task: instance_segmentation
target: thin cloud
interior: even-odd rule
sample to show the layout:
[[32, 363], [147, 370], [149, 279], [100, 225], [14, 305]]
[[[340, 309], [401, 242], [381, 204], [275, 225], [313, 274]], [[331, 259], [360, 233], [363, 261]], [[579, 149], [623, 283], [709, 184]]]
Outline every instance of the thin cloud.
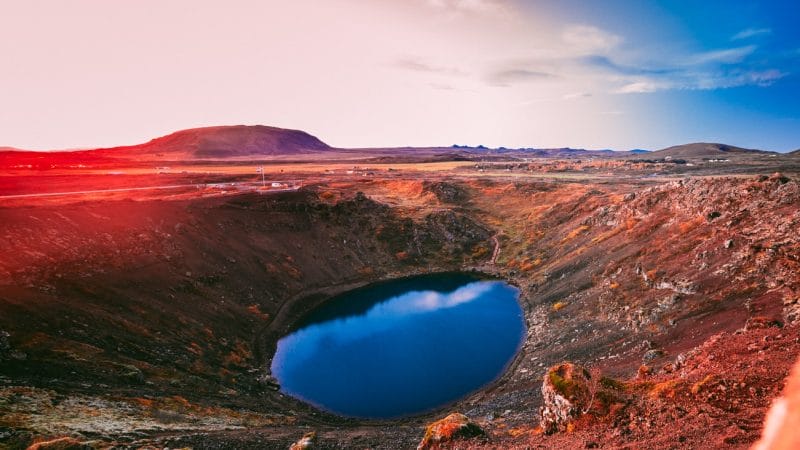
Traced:
[[565, 28], [562, 33], [562, 40], [575, 50], [582, 52], [591, 53], [606, 52], [611, 50], [618, 46], [623, 40], [620, 36], [593, 26], [585, 25], [572, 25]]
[[621, 87], [613, 92], [621, 94], [642, 93], [650, 93], [665, 89], [669, 87], [668, 85], [654, 81], [639, 81], [637, 82], [629, 83]]
[[655, 75], [672, 73], [678, 70], [674, 68], [660, 67], [648, 67], [644, 65], [639, 66], [619, 64], [607, 56], [601, 55], [589, 55], [578, 59], [579, 63], [603, 69], [606, 69], [612, 72], [625, 75], [644, 75], [655, 74]]
[[694, 54], [688, 60], [690, 65], [715, 63], [728, 64], [733, 64], [738, 63], [745, 59], [748, 56], [754, 53], [757, 48], [755, 45], [750, 45], [746, 46], [727, 49], [716, 50]]
[[741, 75], [742, 80], [749, 84], [755, 84], [763, 87], [771, 85], [778, 80], [786, 76], [788, 74], [775, 69], [763, 71], [750, 71]]
[[770, 34], [773, 32], [770, 28], [748, 28], [741, 31], [731, 37], [732, 42], [733, 41], [747, 39], [753, 37], [761, 35]]
[[555, 77], [555, 74], [521, 68], [512, 68], [492, 72], [487, 78], [488, 83], [494, 86], [507, 87], [513, 84], [551, 79]]
[[728, 72], [713, 73], [709, 72], [691, 73], [683, 74], [679, 77], [661, 79], [651, 78], [644, 78], [625, 84], [612, 92], [619, 94], [640, 94], [668, 90], [710, 90], [731, 88], [743, 86], [751, 86], [768, 87], [788, 74], [775, 69], [766, 70], [736, 70]]
[[405, 70], [419, 72], [456, 76], [464, 76], [468, 74], [466, 72], [454, 67], [439, 66], [430, 64], [416, 58], [400, 58], [390, 65], [394, 67]]
[[600, 69], [611, 74], [610, 80], [615, 87], [610, 92], [618, 94], [644, 94], [668, 90], [711, 90], [747, 86], [768, 87], [788, 74], [784, 71], [764, 66], [763, 58], [754, 58], [759, 49], [755, 44], [733, 48], [712, 50], [664, 59], [655, 67], [634, 60], [625, 64], [616, 63], [611, 56], [593, 55], [580, 59], [584, 66], [593, 69]]

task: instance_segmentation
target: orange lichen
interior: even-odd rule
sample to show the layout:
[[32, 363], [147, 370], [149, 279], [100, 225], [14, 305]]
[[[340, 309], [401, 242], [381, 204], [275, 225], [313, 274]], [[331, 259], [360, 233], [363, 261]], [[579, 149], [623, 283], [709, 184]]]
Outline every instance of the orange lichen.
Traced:
[[571, 231], [562, 239], [562, 243], [566, 242], [575, 238], [582, 233], [588, 230], [590, 226], [586, 225], [582, 225]]
[[34, 443], [27, 448], [27, 450], [43, 450], [50, 449], [54, 450], [59, 449], [64, 449], [83, 448], [86, 446], [76, 439], [71, 437], [63, 437], [55, 439], [39, 441]]
[[702, 380], [692, 385], [690, 392], [694, 395], [700, 393], [703, 388], [717, 380], [719, 378], [714, 374], [708, 375]]
[[153, 406], [154, 402], [152, 399], [148, 399], [139, 397], [140, 398], [134, 398], [133, 400], [141, 406], [145, 408], [150, 408]]
[[177, 396], [172, 396], [171, 399], [179, 405], [185, 408], [190, 408], [191, 404], [187, 399], [181, 396], [175, 395]]
[[455, 440], [466, 439], [484, 435], [484, 431], [462, 414], [458, 413], [452, 413], [446, 417], [429, 425], [426, 429], [425, 434], [417, 449], [426, 449], [439, 448], [442, 443], [450, 442]]
[[483, 257], [489, 253], [488, 248], [485, 248], [487, 247], [480, 245], [474, 246], [471, 255], [472, 259], [479, 259]]
[[705, 217], [701, 216], [698, 216], [688, 221], [683, 222], [678, 225], [678, 229], [681, 234], [687, 233], [693, 230], [702, 224], [704, 224], [706, 221]]
[[567, 303], [563, 301], [558, 301], [552, 305], [552, 310], [554, 311], [558, 311], [562, 309], [567, 306]]
[[249, 349], [246, 343], [240, 340], [237, 340], [233, 350], [231, 350], [225, 358], [224, 363], [225, 366], [245, 366], [247, 361], [252, 358], [252, 353]]
[[247, 310], [249, 312], [257, 317], [262, 320], [269, 320], [270, 317], [269, 314], [261, 312], [259, 305], [255, 304], [248, 306]]
[[682, 381], [677, 379], [672, 379], [656, 384], [651, 387], [650, 392], [651, 396], [656, 397], [670, 398], [674, 398], [677, 390]]

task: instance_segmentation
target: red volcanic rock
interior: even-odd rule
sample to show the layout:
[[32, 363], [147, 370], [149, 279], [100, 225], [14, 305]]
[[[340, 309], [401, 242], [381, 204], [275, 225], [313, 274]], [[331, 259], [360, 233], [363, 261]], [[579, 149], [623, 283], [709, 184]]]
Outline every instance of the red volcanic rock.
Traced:
[[460, 413], [452, 413], [446, 417], [429, 425], [426, 430], [425, 436], [418, 446], [417, 450], [435, 449], [440, 448], [440, 445], [453, 441], [473, 438], [485, 435], [484, 431], [479, 426], [472, 422], [464, 415]]

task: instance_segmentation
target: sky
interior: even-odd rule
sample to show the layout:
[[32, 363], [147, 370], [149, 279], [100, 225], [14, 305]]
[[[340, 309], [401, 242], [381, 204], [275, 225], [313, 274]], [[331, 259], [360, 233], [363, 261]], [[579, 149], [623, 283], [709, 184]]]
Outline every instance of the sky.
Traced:
[[261, 124], [304, 130], [337, 147], [446, 146], [454, 144], [517, 147], [633, 148], [656, 149], [689, 142], [713, 142], [778, 151], [800, 149], [800, 4], [797, 0], [650, 0], [281, 0], [118, 0], [0, 0], [0, 145], [35, 150], [102, 147], [140, 143], [180, 129], [214, 125]]

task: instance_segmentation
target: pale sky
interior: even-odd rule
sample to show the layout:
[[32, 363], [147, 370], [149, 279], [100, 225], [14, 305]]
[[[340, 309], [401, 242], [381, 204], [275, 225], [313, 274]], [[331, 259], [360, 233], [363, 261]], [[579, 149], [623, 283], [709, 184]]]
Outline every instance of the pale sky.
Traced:
[[[605, 2], [481, 0], [247, 0], [215, 1], [0, 0], [0, 145], [31, 149], [89, 148], [139, 143], [180, 129], [212, 125], [261, 124], [306, 130], [333, 146], [348, 147], [463, 144], [512, 147], [657, 148], [694, 141], [717, 141], [737, 145], [783, 151], [800, 147], [800, 108], [790, 98], [798, 93], [797, 69], [800, 50], [797, 33], [786, 24], [796, 23], [799, 7], [793, 2], [742, 2], [741, 15], [722, 15], [712, 27], [697, 21], [714, 2], [695, 8], [696, 2], [619, 0]], [[727, 11], [725, 2], [716, 2], [720, 11]]]

